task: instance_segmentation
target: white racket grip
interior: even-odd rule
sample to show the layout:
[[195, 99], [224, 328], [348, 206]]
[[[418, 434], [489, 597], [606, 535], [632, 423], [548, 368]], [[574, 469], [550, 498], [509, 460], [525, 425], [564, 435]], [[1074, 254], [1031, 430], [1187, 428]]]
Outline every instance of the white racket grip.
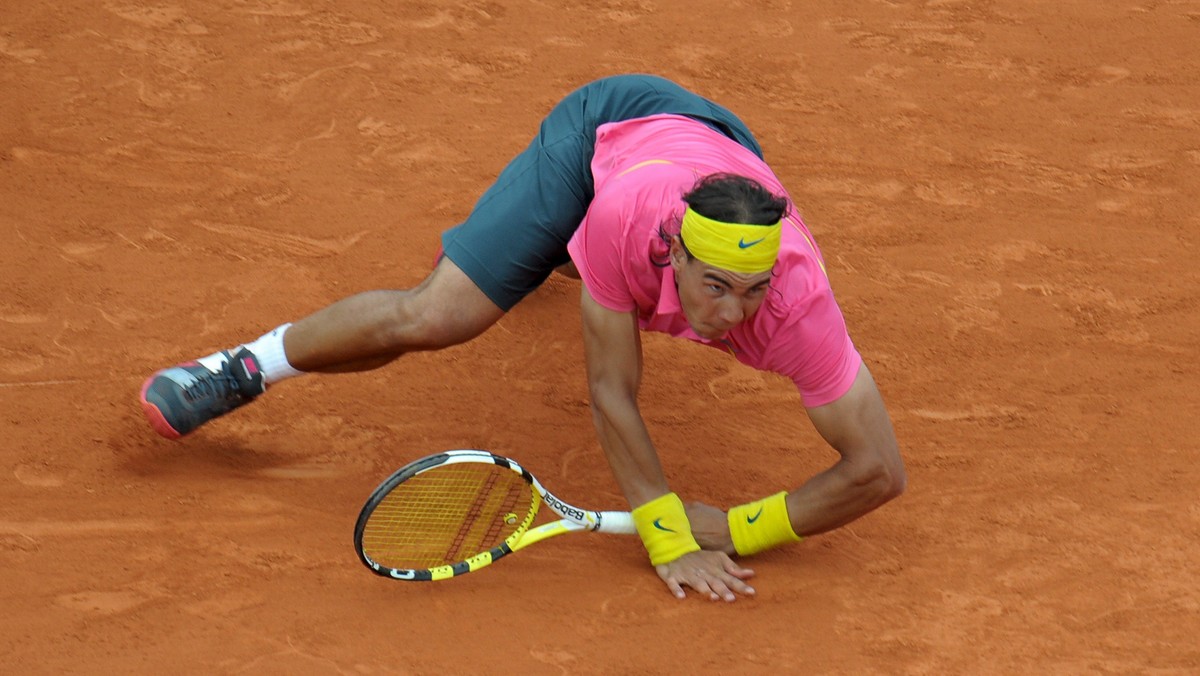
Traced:
[[613, 534], [624, 534], [628, 535], [637, 534], [637, 528], [631, 513], [618, 511], [602, 511], [597, 513], [599, 518], [595, 531], [597, 532]]

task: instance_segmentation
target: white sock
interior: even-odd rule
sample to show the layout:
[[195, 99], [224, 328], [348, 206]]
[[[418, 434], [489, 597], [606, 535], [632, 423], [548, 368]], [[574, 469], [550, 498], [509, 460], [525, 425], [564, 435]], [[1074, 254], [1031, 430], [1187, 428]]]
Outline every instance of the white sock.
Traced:
[[252, 343], [242, 345], [251, 351], [257, 359], [267, 385], [271, 385], [284, 379], [300, 375], [304, 373], [292, 367], [288, 361], [285, 353], [283, 338], [285, 333], [291, 324], [287, 323], [265, 334]]

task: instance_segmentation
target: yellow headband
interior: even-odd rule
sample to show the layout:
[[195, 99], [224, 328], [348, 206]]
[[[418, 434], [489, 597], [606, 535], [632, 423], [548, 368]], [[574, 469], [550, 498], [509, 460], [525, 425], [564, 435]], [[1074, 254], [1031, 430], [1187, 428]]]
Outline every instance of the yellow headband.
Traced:
[[780, 222], [770, 225], [731, 224], [713, 220], [699, 214], [689, 207], [685, 212], [682, 222], [681, 235], [689, 251], [698, 259], [712, 266], [738, 273], [759, 273], [772, 270], [780, 247], [781, 235]]

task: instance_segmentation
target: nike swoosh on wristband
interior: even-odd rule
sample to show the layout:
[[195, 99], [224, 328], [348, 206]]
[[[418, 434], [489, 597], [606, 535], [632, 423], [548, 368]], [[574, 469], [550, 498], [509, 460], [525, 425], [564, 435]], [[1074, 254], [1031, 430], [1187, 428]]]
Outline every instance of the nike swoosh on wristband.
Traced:
[[660, 523], [661, 519], [654, 519], [653, 526], [657, 529], [667, 532], [675, 533], [676, 531], [672, 529], [668, 528], [664, 526]]
[[763, 507], [760, 506], [760, 508], [756, 514], [752, 516], [747, 515], [747, 524], [753, 524], [758, 520], [761, 515], [763, 511]]
[[747, 242], [743, 238], [739, 238], [738, 247], [742, 249], [748, 248], [757, 244], [763, 241], [766, 237]]

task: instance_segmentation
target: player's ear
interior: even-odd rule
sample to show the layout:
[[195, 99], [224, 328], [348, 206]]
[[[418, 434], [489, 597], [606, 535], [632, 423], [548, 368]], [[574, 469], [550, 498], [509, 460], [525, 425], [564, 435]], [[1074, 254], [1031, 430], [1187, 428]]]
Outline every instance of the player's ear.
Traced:
[[688, 263], [688, 254], [679, 235], [674, 235], [672, 239], [669, 254], [670, 262], [672, 267], [677, 274]]

